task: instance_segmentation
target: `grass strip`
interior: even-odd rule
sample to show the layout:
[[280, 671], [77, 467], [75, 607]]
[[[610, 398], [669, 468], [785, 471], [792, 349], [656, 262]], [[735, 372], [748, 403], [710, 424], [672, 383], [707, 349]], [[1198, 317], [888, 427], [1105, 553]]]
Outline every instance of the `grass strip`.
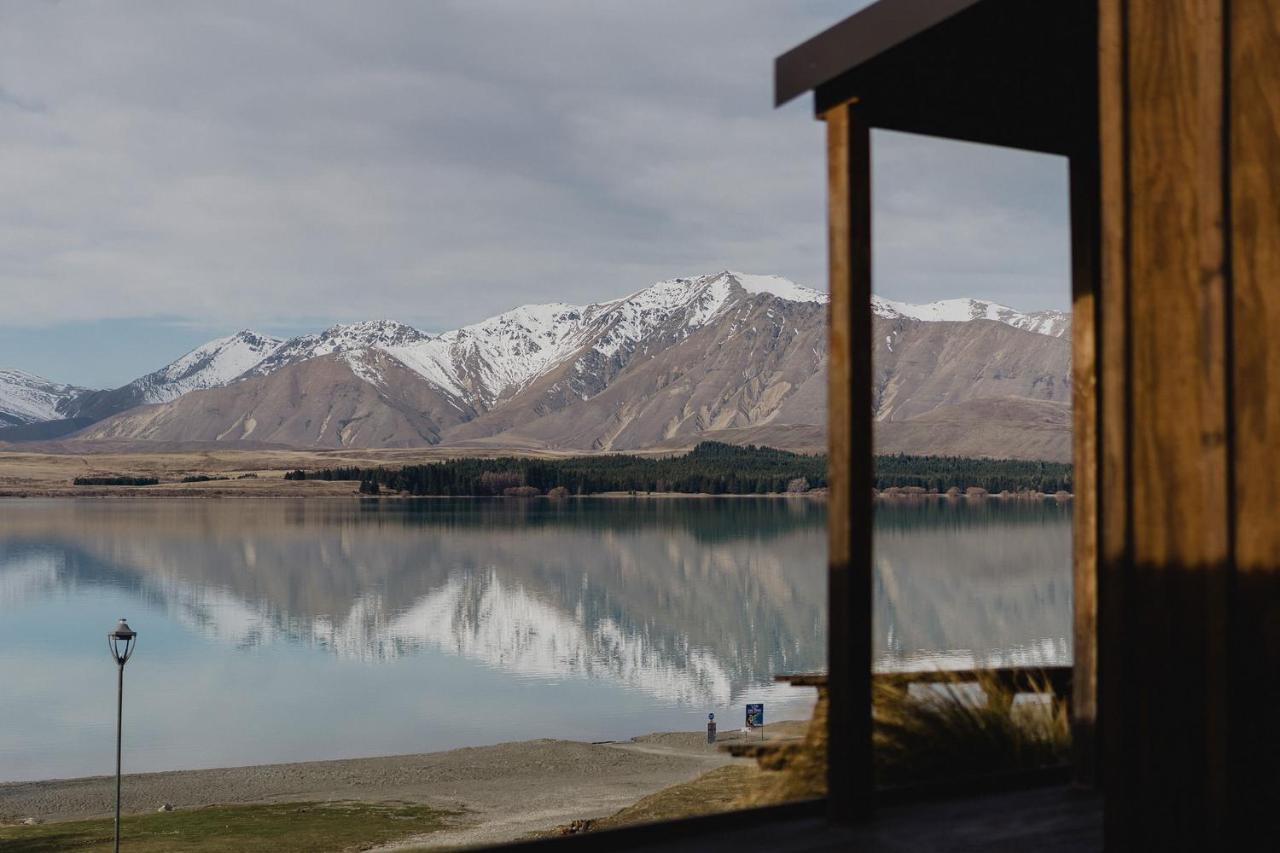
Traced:
[[[361, 850], [445, 828], [456, 813], [409, 803], [300, 802], [292, 803], [222, 806], [127, 816], [122, 821], [122, 847], [133, 853], [158, 853], [176, 851], [199, 853], [254, 853], [259, 850], [280, 853]], [[113, 838], [113, 822], [109, 818], [33, 825], [0, 826], [0, 848], [9, 853], [52, 853], [56, 851], [111, 851]]]

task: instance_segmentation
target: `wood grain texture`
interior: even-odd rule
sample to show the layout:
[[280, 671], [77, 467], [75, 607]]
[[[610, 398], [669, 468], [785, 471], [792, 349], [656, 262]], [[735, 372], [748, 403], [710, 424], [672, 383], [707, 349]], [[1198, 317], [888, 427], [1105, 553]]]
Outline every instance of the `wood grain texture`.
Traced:
[[1235, 475], [1238, 496], [1236, 553], [1239, 570], [1273, 572], [1280, 566], [1280, 523], [1275, 523], [1276, 468], [1280, 467], [1280, 3], [1266, 0], [1234, 0], [1231, 27], [1231, 195], [1234, 351]]
[[[1280, 0], [1232, 0], [1229, 9], [1229, 169], [1232, 303], [1231, 308], [1235, 571], [1231, 605], [1229, 801], [1237, 806], [1232, 816], [1232, 829], [1271, 827], [1272, 839], [1278, 820], [1274, 806], [1280, 802], [1280, 735], [1275, 728], [1275, 710], [1280, 704], [1280, 528], [1276, 507], [1276, 473], [1280, 468]], [[1242, 833], [1234, 839], [1237, 849], [1246, 849], [1249, 840]]]
[[1098, 513], [1098, 730], [1100, 742], [1100, 776], [1105, 795], [1104, 819], [1108, 838], [1117, 839], [1123, 835], [1122, 816], [1125, 804], [1124, 765], [1122, 760], [1129, 735], [1123, 710], [1125, 592], [1127, 588], [1130, 546], [1128, 439], [1128, 377], [1127, 202], [1128, 184], [1125, 79], [1125, 12], [1123, 0], [1105, 0], [1099, 4], [1098, 38], [1099, 206], [1099, 259], [1097, 351]]
[[1108, 804], [1108, 845], [1117, 849], [1202, 849], [1222, 838], [1227, 810], [1227, 642], [1232, 550], [1230, 511], [1226, 252], [1223, 125], [1226, 103], [1222, 0], [1116, 0], [1104, 15], [1100, 58], [1105, 76], [1100, 89], [1103, 143], [1103, 310], [1118, 307], [1122, 316], [1104, 321], [1102, 381], [1119, 383], [1120, 394], [1103, 389], [1104, 481], [1127, 484], [1127, 491], [1103, 490], [1108, 502], [1124, 502], [1126, 517], [1104, 508], [1103, 670]]
[[1070, 165], [1073, 273], [1072, 359], [1073, 475], [1073, 658], [1072, 720], [1075, 784], [1090, 788], [1097, 784], [1096, 730], [1097, 712], [1098, 585], [1097, 467], [1098, 463], [1097, 342], [1097, 157], [1091, 151], [1074, 155]]
[[830, 714], [829, 721], [829, 817], [845, 823], [870, 813], [873, 782], [871, 752], [871, 529], [873, 466], [871, 431], [870, 131], [858, 116], [855, 104], [844, 104], [824, 113], [827, 127], [830, 328], [828, 415], [830, 436], [828, 517]]
[[1155, 565], [1209, 565], [1226, 560], [1228, 547], [1225, 484], [1226, 465], [1223, 202], [1221, 179], [1222, 106], [1220, 0], [1135, 0], [1129, 4], [1129, 254], [1132, 410], [1134, 560]]

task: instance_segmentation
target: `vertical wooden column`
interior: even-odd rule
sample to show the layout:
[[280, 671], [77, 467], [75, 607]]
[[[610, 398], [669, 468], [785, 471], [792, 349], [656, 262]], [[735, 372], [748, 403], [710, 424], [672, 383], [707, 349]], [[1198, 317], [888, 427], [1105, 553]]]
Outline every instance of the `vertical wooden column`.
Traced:
[[1070, 163], [1070, 208], [1071, 212], [1073, 305], [1072, 322], [1073, 455], [1073, 623], [1072, 736], [1074, 781], [1077, 786], [1091, 788], [1098, 784], [1097, 748], [1098, 526], [1097, 522], [1098, 458], [1097, 352], [1098, 258], [1098, 170], [1096, 149], [1091, 147], [1072, 155]]
[[870, 134], [854, 103], [846, 103], [824, 112], [827, 134], [830, 307], [829, 330], [829, 545], [829, 728], [828, 803], [832, 821], [853, 821], [870, 811], [873, 782], [871, 744], [871, 649], [872, 587], [871, 562], [873, 458], [871, 423], [871, 345]]
[[[1231, 285], [1230, 320], [1232, 356], [1231, 436], [1235, 493], [1232, 507], [1236, 571], [1233, 581], [1229, 663], [1229, 802], [1233, 804], [1230, 846], [1242, 850], [1259, 843], [1275, 845], [1280, 803], [1280, 620], [1280, 507], [1277, 502], [1277, 480], [1280, 475], [1280, 0], [1230, 0], [1227, 36], [1229, 47], [1228, 169]], [[1245, 832], [1262, 833], [1251, 842]]]
[[1275, 840], [1280, 784], [1276, 707], [1280, 707], [1280, 522], [1277, 518], [1275, 473], [1280, 467], [1280, 138], [1280, 0], [1102, 0], [1100, 34], [1102, 268], [1100, 344], [1100, 695], [1109, 849], [1246, 849]]
[[1097, 422], [1098, 426], [1097, 539], [1098, 558], [1097, 589], [1098, 647], [1097, 674], [1097, 725], [1095, 733], [1099, 740], [1099, 777], [1104, 787], [1106, 834], [1115, 849], [1122, 834], [1126, 793], [1117, 763], [1127, 744], [1120, 698], [1124, 683], [1124, 618], [1130, 548], [1128, 437], [1128, 313], [1126, 232], [1128, 219], [1124, 57], [1125, 14], [1122, 2], [1104, 0], [1099, 5], [1098, 36], [1099, 160], [1099, 281], [1096, 338]]

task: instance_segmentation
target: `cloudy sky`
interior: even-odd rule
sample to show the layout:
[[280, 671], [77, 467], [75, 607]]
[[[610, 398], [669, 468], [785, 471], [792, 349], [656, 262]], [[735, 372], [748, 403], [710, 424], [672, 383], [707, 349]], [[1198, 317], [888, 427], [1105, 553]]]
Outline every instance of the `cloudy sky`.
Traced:
[[[0, 365], [97, 388], [122, 384], [212, 337], [247, 327], [282, 335], [315, 330], [333, 322], [389, 317], [440, 332], [531, 301], [589, 302], [620, 296], [657, 280], [725, 269], [780, 274], [812, 287], [825, 288], [822, 128], [806, 99], [772, 110], [772, 57], [861, 7], [865, 2], [446, 0], [359, 3], [281, 0], [206, 3], [7, 0], [0, 10]], [[915, 301], [976, 295], [1026, 309], [1068, 306], [1066, 163], [1054, 158], [885, 133], [875, 138], [875, 289], [889, 297]]]

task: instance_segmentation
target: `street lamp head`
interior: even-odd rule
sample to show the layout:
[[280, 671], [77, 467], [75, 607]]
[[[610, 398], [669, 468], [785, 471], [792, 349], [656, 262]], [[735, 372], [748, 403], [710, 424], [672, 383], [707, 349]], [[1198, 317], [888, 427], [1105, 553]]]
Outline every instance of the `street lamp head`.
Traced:
[[117, 663], [122, 666], [129, 660], [133, 653], [136, 643], [137, 634], [128, 625], [125, 618], [121, 618], [115, 628], [108, 633], [109, 648]]

